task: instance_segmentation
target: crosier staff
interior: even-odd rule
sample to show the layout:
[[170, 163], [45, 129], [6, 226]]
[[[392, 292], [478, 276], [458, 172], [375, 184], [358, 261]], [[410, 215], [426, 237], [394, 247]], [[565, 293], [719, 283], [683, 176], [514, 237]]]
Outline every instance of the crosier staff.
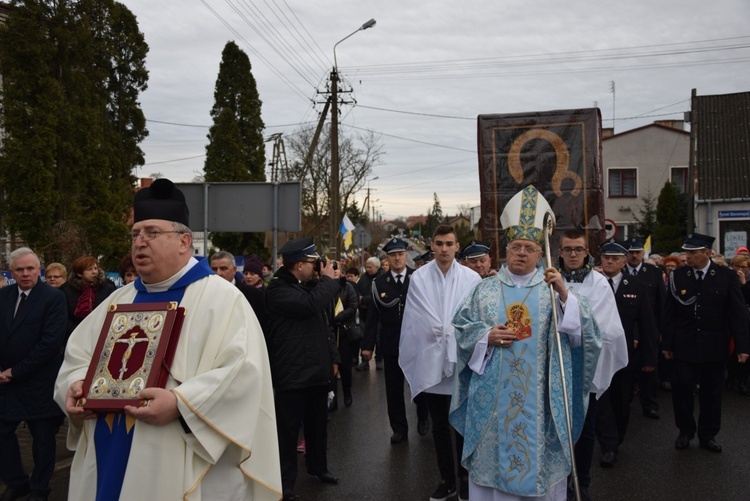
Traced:
[[[572, 422], [568, 396], [561, 340], [561, 336], [558, 330], [558, 320], [555, 294], [554, 289], [552, 284], [548, 284], [552, 306], [552, 314], [554, 329], [562, 386], [564, 406], [567, 429], [573, 480], [575, 493], [577, 501], [581, 501], [579, 482], [578, 478], [574, 452], [574, 443], [572, 429]], [[549, 238], [553, 234], [555, 227], [555, 217], [553, 212], [549, 211], [544, 214], [544, 247], [546, 262], [546, 267], [554, 267], [551, 257]]]

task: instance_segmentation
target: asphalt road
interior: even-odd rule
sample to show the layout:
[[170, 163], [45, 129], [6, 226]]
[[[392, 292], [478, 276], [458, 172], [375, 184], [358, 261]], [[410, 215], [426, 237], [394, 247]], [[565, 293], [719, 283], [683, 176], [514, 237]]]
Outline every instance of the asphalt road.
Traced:
[[[718, 454], [699, 449], [694, 439], [689, 450], [680, 451], [673, 449], [677, 431], [674, 426], [670, 394], [662, 392], [659, 396], [661, 420], [652, 420], [642, 416], [637, 400], [633, 404], [629, 431], [615, 467], [605, 470], [598, 465], [599, 451], [595, 453], [591, 494], [594, 500], [614, 501], [661, 500], [750, 500], [750, 490], [747, 485], [750, 474], [750, 398], [740, 396], [735, 392], [727, 392], [724, 397], [722, 431], [717, 438], [725, 450]], [[338, 411], [330, 413], [329, 432], [329, 469], [341, 478], [338, 486], [326, 485], [305, 474], [304, 459], [299, 453], [300, 474], [297, 481], [297, 493], [305, 500], [427, 500], [439, 481], [431, 433], [421, 438], [416, 432], [416, 413], [413, 404], [407, 405], [411, 426], [408, 442], [392, 446], [388, 441], [391, 434], [386, 415], [383, 372], [374, 370], [354, 373], [353, 404], [349, 409], [341, 405]], [[71, 455], [64, 447], [64, 428], [59, 435], [58, 467], [53, 482], [52, 500], [65, 500]], [[24, 453], [30, 468], [28, 429], [20, 428]]]

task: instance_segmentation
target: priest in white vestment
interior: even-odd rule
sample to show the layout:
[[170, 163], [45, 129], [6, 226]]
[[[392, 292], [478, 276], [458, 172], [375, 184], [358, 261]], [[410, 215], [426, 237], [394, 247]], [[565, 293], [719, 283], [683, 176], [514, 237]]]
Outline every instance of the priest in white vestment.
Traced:
[[[205, 263], [192, 258], [192, 244], [184, 195], [169, 181], [161, 178], [135, 195], [133, 228], [131, 233], [133, 261], [141, 278], [114, 293], [79, 325], [70, 337], [55, 388], [55, 399], [69, 416], [68, 447], [75, 451], [70, 477], [69, 500], [219, 500], [278, 500], [281, 496], [280, 470], [270, 369], [264, 338], [256, 317], [243, 295], [231, 284], [212, 273]], [[125, 412], [97, 415], [80, 407], [83, 383], [110, 305], [175, 301], [187, 310], [166, 388], [144, 388], [138, 396], [142, 405], [125, 407]]]
[[[567, 496], [567, 477], [572, 468], [571, 437], [575, 440], [581, 429], [601, 345], [601, 335], [586, 300], [567, 289], [560, 273], [554, 267], [538, 268], [544, 242], [542, 224], [545, 213], [552, 211], [546, 201], [532, 185], [511, 199], [500, 218], [508, 241], [507, 262], [496, 276], [483, 280], [461, 304], [453, 319], [458, 350], [457, 375], [450, 415], [451, 424], [464, 436], [462, 462], [469, 472], [469, 496], [472, 501], [499, 500], [565, 500]], [[565, 379], [561, 375], [553, 318], [553, 307], [557, 312]], [[565, 383], [573, 428], [568, 430], [562, 387]], [[551, 297], [549, 286], [554, 289], [554, 302]]]

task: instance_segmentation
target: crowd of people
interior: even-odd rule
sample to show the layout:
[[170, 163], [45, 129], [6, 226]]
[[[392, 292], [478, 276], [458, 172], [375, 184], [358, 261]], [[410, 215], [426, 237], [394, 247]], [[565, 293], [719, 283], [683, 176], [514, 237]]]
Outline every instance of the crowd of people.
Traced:
[[[117, 267], [124, 286], [117, 288], [92, 255], [75, 259], [69, 267], [51, 262], [42, 272], [39, 257], [29, 248], [14, 249], [9, 259], [14, 286], [0, 288], [0, 477], [7, 487], [0, 500], [47, 500], [55, 457], [55, 435], [66, 416], [69, 420], [68, 443], [75, 452], [70, 474], [69, 499], [296, 499], [299, 452], [303, 452], [306, 473], [330, 485], [340, 481], [327, 464], [328, 413], [357, 404], [352, 389], [353, 370], [382, 370], [393, 448], [409, 440], [405, 386], [416, 408], [418, 435], [432, 434], [440, 480], [429, 500], [587, 499], [596, 441], [601, 445], [600, 468], [614, 468], [627, 431], [632, 400], [637, 400], [645, 417], [660, 419], [656, 391], [671, 390], [679, 450], [688, 448], [694, 437], [705, 450], [720, 453], [721, 396], [725, 388], [749, 397], [747, 360], [750, 349], [750, 252], [743, 246], [728, 263], [712, 251], [714, 238], [694, 232], [672, 256], [645, 255], [642, 240], [608, 240], [592, 255], [583, 230], [565, 230], [552, 263], [543, 259], [549, 203], [530, 185], [507, 204], [500, 219], [507, 243], [505, 260], [493, 269], [491, 244], [475, 240], [462, 247], [453, 228], [441, 224], [433, 233], [429, 250], [408, 265], [409, 242], [395, 236], [362, 265], [320, 257], [313, 238], [294, 239], [283, 245], [275, 268], [254, 254], [246, 257], [240, 272], [233, 254], [221, 250], [202, 262], [194, 259], [185, 197], [169, 180], [160, 180], [135, 195], [131, 251]], [[86, 379], [108, 312], [117, 305], [159, 304], [173, 300], [187, 311], [164, 385], [143, 388], [119, 410], [95, 411], [87, 406]], [[32, 434], [34, 467], [30, 475], [24, 471], [15, 430], [24, 421]], [[692, 408], [696, 394], [700, 403], [697, 421]]]

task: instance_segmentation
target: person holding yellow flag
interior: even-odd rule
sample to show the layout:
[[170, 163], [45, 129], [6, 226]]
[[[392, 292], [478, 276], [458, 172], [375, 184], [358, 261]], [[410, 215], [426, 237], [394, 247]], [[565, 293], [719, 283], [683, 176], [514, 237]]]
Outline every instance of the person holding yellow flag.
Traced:
[[[355, 355], [355, 349], [362, 336], [356, 318], [358, 303], [358, 296], [352, 284], [341, 275], [341, 270], [338, 262], [332, 261], [334, 277], [342, 285], [338, 296], [334, 298], [332, 311], [329, 315], [332, 335], [338, 349], [341, 360], [339, 367], [339, 371], [344, 398], [344, 404], [347, 408], [352, 405], [352, 362]], [[337, 390], [338, 385], [337, 378], [332, 378], [330, 390], [334, 392], [334, 400], [328, 410], [336, 410], [338, 405]]]

